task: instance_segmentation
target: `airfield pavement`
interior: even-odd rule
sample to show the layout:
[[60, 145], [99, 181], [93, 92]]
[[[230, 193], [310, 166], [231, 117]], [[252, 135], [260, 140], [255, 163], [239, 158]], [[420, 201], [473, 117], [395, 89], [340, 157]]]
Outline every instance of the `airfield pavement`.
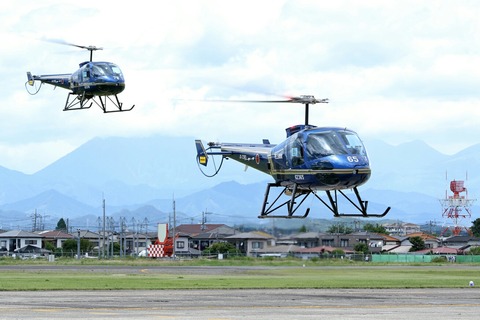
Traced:
[[429, 319], [478, 319], [480, 312], [480, 294], [477, 289], [385, 289], [377, 290], [365, 289], [314, 289], [196, 290], [171, 290], [69, 291], [48, 291], [0, 292], [0, 319], [190, 319], [315, 319]]
[[[478, 319], [480, 315], [480, 292], [477, 287], [454, 288], [439, 288], [417, 289], [234, 289], [212, 290], [122, 290], [78, 291], [0, 291], [0, 319], [194, 319], [222, 320], [232, 319], [274, 319], [278, 320], [289, 319], [402, 319], [414, 320], [437, 319]], [[185, 268], [183, 272], [212, 272], [221, 273], [221, 268], [200, 268]], [[138, 268], [123, 267], [115, 268], [115, 272], [137, 272]], [[102, 272], [103, 267], [87, 267], [93, 272]], [[32, 266], [27, 269], [49, 269], [49, 266]], [[174, 268], [158, 268], [164, 272], [174, 272]], [[81, 267], [67, 267], [71, 270], [85, 268]], [[19, 268], [6, 266], [1, 269]]]

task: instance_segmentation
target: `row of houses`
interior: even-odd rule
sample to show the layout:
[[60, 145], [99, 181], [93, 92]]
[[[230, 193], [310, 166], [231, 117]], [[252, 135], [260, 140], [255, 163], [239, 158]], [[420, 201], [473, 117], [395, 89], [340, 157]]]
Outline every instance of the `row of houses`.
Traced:
[[[204, 250], [216, 242], [228, 242], [234, 245], [240, 254], [253, 257], [276, 256], [296, 256], [304, 258], [317, 257], [325, 253], [330, 253], [339, 249], [346, 253], [353, 253], [355, 245], [362, 243], [369, 247], [369, 253], [404, 253], [409, 252], [412, 245], [408, 239], [415, 237], [419, 237], [423, 239], [426, 248], [423, 253], [434, 253], [462, 254], [468, 251], [471, 247], [480, 246], [480, 239], [470, 236], [459, 236], [443, 239], [418, 231], [402, 236], [385, 235], [367, 232], [356, 232], [348, 234], [312, 232], [303, 232], [285, 237], [277, 238], [265, 232], [258, 231], [242, 232], [224, 224], [183, 224], [170, 231], [170, 234], [175, 234], [175, 252], [177, 256], [200, 256]], [[145, 255], [146, 249], [157, 240], [157, 233], [133, 233], [121, 235], [107, 232], [105, 237], [102, 232], [80, 230], [71, 234], [58, 230], [52, 231], [32, 232], [17, 230], [0, 232], [0, 254], [9, 255], [16, 253], [31, 252], [39, 254], [48, 254], [45, 250], [47, 242], [55, 248], [61, 248], [65, 240], [72, 239], [88, 239], [98, 253], [98, 248], [107, 247], [112, 243], [122, 241], [122, 246], [127, 254], [138, 255]]]

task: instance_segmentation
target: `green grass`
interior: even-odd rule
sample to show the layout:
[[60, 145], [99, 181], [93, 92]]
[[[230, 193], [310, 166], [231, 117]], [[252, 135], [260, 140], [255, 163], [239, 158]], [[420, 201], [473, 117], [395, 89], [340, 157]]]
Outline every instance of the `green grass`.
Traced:
[[[233, 260], [162, 261], [145, 259], [129, 260], [59, 260], [53, 263], [37, 261], [8, 261], [0, 260], [0, 291], [25, 290], [118, 290], [157, 289], [191, 289], [264, 288], [433, 288], [454, 288], [467, 287], [470, 280], [480, 284], [480, 265], [429, 264], [403, 265], [385, 265], [357, 262], [331, 261], [305, 262], [298, 260]], [[193, 269], [174, 268], [178, 266], [198, 266], [203, 268], [204, 272], [197, 272]], [[137, 267], [132, 269], [121, 269], [116, 266], [132, 266]], [[50, 268], [32, 268], [31, 265], [44, 265]], [[260, 268], [235, 268], [235, 266], [256, 266]], [[159, 266], [174, 267], [165, 270], [152, 267]], [[212, 267], [225, 266], [220, 273]], [[210, 265], [214, 270], [208, 273]], [[79, 266], [71, 269], [70, 266]]]

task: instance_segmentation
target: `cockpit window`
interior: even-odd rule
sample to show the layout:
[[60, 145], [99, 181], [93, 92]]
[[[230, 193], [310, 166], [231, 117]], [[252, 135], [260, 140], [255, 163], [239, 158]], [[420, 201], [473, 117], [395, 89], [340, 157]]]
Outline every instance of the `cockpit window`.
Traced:
[[322, 133], [320, 134], [310, 134], [307, 138], [306, 146], [307, 154], [309, 158], [317, 158], [335, 154], [335, 150], [332, 150], [331, 141], [331, 137], [329, 137], [329, 134]]
[[109, 64], [114, 75], [122, 75], [122, 73], [120, 69], [117, 65], [113, 64]]
[[303, 146], [301, 141], [301, 137], [297, 134], [295, 138], [294, 139], [290, 139], [290, 142], [292, 142], [287, 145], [287, 154], [292, 166], [295, 167], [302, 165], [304, 163]]
[[92, 71], [93, 75], [98, 77], [101, 76], [122, 76], [122, 72], [118, 66], [112, 63], [96, 63], [96, 64], [92, 66]]
[[339, 132], [343, 138], [346, 144], [346, 148], [347, 148], [349, 154], [356, 154], [366, 156], [366, 152], [362, 142], [361, 141], [357, 135], [349, 132]]
[[105, 75], [105, 73], [104, 69], [97, 65], [93, 65], [95, 66], [92, 66], [92, 75], [96, 77], [103, 76]]
[[328, 131], [330, 132], [310, 133], [307, 138], [306, 143], [307, 158], [312, 159], [338, 154], [352, 154], [365, 155], [365, 150], [361, 141], [353, 132], [341, 131]]

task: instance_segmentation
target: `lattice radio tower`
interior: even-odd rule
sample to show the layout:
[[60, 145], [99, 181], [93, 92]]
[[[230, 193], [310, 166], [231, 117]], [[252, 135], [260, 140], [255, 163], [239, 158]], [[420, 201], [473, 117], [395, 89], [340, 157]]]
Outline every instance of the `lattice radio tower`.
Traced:
[[464, 185], [464, 181], [459, 180], [450, 181], [450, 190], [454, 195], [447, 195], [447, 190], [445, 193], [445, 198], [440, 200], [442, 207], [442, 217], [446, 220], [441, 235], [444, 235], [449, 230], [451, 231], [453, 236], [457, 236], [464, 230], [470, 234], [470, 230], [462, 224], [463, 220], [471, 221], [471, 206], [476, 199], [468, 199], [468, 192]]

